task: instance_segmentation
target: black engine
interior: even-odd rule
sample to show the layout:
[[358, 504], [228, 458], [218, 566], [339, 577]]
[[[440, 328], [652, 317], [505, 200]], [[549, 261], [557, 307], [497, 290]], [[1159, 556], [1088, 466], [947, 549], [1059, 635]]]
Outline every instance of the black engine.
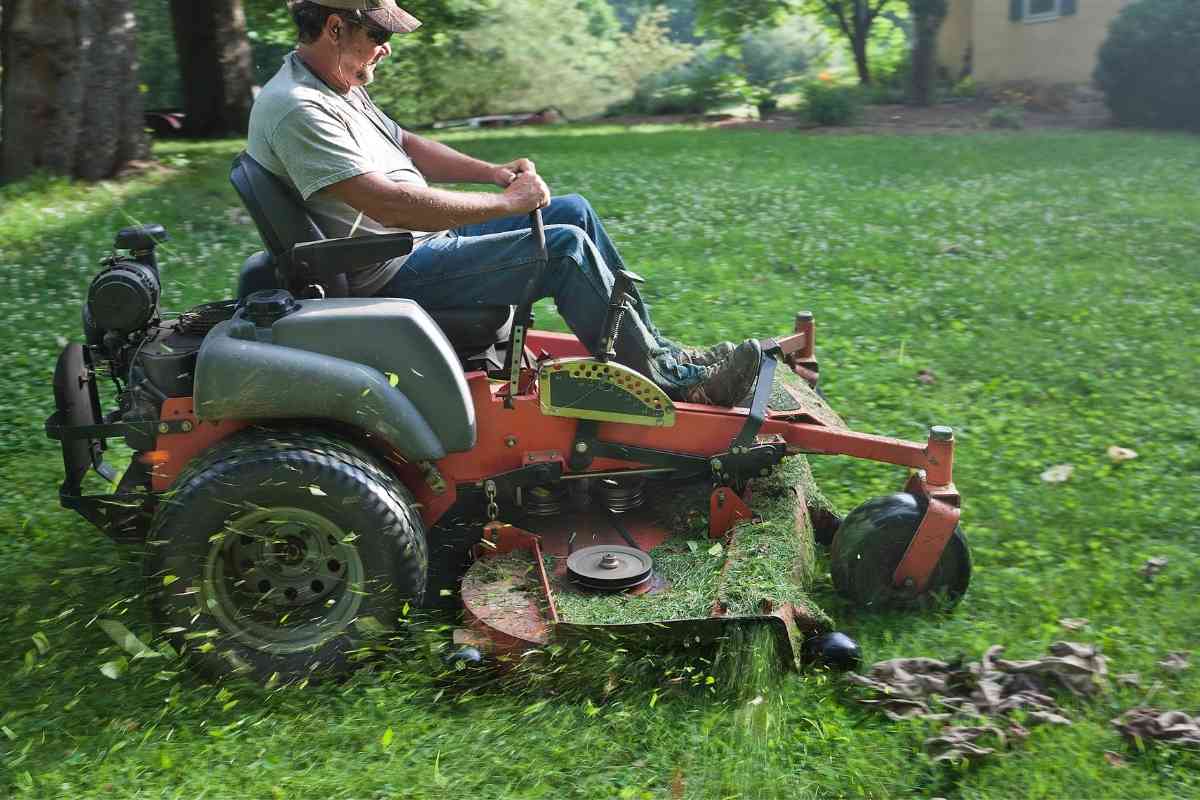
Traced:
[[197, 354], [204, 337], [218, 323], [232, 317], [236, 304], [231, 300], [205, 304], [185, 312], [175, 319], [164, 320], [160, 311], [161, 281], [155, 250], [156, 246], [169, 239], [162, 225], [144, 225], [121, 230], [116, 237], [114, 254], [103, 262], [104, 268], [92, 281], [83, 311], [83, 329], [88, 348], [105, 363], [118, 389], [122, 413], [144, 418], [151, 414], [155, 416], [164, 398], [190, 396]]
[[[161, 280], [154, 248], [168, 238], [162, 225], [144, 225], [121, 230], [115, 239], [114, 252], [102, 262], [104, 268], [91, 282], [82, 314], [85, 345], [69, 344], [59, 359], [54, 382], [57, 411], [46, 423], [47, 435], [62, 441], [66, 479], [59, 492], [64, 505], [74, 508], [115, 539], [130, 541], [143, 534], [147, 508], [138, 499], [148, 499], [149, 474], [136, 458], [121, 480], [116, 496], [86, 497], [81, 493], [84, 475], [93, 468], [108, 480], [115, 480], [116, 472], [104, 462], [105, 439], [122, 437], [135, 452], [154, 449], [162, 406], [168, 398], [191, 396], [198, 352], [208, 332], [220, 322], [232, 317], [237, 304], [232, 300], [205, 304], [166, 320], [160, 310]], [[113, 386], [117, 408], [102, 414], [99, 387], [106, 378]]]

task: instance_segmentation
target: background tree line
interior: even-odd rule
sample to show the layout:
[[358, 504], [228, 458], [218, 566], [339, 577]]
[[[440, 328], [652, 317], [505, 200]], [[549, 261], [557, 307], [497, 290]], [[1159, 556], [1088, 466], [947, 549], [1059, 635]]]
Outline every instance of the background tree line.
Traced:
[[[414, 125], [441, 119], [554, 106], [576, 119], [605, 113], [698, 113], [730, 104], [752, 104], [768, 114], [782, 97], [818, 75], [855, 75], [863, 85], [882, 83], [897, 91], [907, 78], [910, 31], [929, 29], [910, 20], [910, 13], [946, 0], [451, 0], [407, 0], [402, 4], [427, 23], [415, 34], [393, 38], [393, 57], [384, 63], [371, 90], [377, 102], [400, 121]], [[40, 169], [92, 179], [110, 176], [149, 153], [143, 113], [148, 109], [181, 109], [187, 136], [208, 137], [244, 134], [255, 87], [268, 80], [294, 42], [294, 31], [282, 0], [0, 0], [0, 103], [8, 111], [0, 122], [0, 178], [15, 179]], [[538, 28], [535, 41], [512, 32], [530, 30], [530, 21], [550, 19], [555, 25]]]

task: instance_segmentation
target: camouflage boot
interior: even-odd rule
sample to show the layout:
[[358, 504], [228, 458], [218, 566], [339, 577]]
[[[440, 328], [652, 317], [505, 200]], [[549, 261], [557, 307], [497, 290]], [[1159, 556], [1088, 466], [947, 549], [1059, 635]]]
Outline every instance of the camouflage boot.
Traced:
[[718, 363], [728, 358], [735, 350], [735, 345], [727, 340], [708, 348], [686, 347], [679, 347], [674, 353], [679, 363], [692, 364], [699, 366], [710, 366]]
[[760, 369], [762, 358], [761, 348], [757, 340], [749, 339], [736, 347], [726, 359], [705, 368], [708, 375], [699, 383], [682, 391], [684, 401], [716, 406], [731, 407], [752, 392]]

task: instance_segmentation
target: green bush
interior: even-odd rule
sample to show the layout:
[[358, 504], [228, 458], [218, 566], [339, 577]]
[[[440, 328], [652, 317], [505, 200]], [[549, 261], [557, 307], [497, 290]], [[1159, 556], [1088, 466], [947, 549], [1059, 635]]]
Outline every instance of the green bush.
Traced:
[[614, 113], [657, 114], [701, 114], [742, 99], [745, 81], [739, 81], [733, 61], [716, 47], [701, 47], [687, 63], [650, 76], [642, 81], [631, 100], [610, 110]]
[[957, 98], [969, 99], [974, 98], [978, 95], [978, 87], [973, 77], [968, 75], [957, 82], [953, 87], [951, 91], [952, 95]]
[[904, 104], [908, 99], [906, 90], [902, 87], [874, 81], [871, 85], [857, 87], [858, 95], [862, 103], [869, 105], [885, 105]]
[[806, 84], [803, 91], [807, 116], [810, 121], [822, 126], [845, 125], [857, 118], [860, 111], [859, 99], [854, 89], [819, 81]]
[[1200, 131], [1200, 4], [1193, 0], [1137, 0], [1125, 8], [1110, 25], [1108, 37], [1100, 49], [1095, 78], [1106, 97], [1106, 103], [1118, 122], [1128, 125]]
[[1024, 116], [1023, 111], [1020, 107], [1009, 105], [1004, 105], [991, 108], [987, 115], [987, 121], [990, 128], [999, 129], [1011, 129], [1015, 130], [1024, 128]]

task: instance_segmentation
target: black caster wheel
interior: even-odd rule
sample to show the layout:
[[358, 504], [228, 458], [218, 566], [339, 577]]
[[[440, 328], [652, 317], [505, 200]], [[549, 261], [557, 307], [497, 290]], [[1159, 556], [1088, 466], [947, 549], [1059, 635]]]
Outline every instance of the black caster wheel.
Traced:
[[862, 659], [861, 650], [858, 644], [844, 633], [835, 631], [807, 638], [802, 646], [802, 657], [805, 664], [823, 667], [837, 671], [854, 671], [861, 665]]
[[868, 500], [848, 515], [839, 527], [831, 545], [831, 573], [834, 586], [840, 593], [864, 608], [907, 608], [928, 606], [940, 601], [948, 605], [955, 605], [967, 590], [971, 573], [971, 556], [965, 536], [958, 525], [948, 542], [924, 592], [918, 593], [893, 587], [892, 576], [915, 535], [928, 502], [907, 492]]

